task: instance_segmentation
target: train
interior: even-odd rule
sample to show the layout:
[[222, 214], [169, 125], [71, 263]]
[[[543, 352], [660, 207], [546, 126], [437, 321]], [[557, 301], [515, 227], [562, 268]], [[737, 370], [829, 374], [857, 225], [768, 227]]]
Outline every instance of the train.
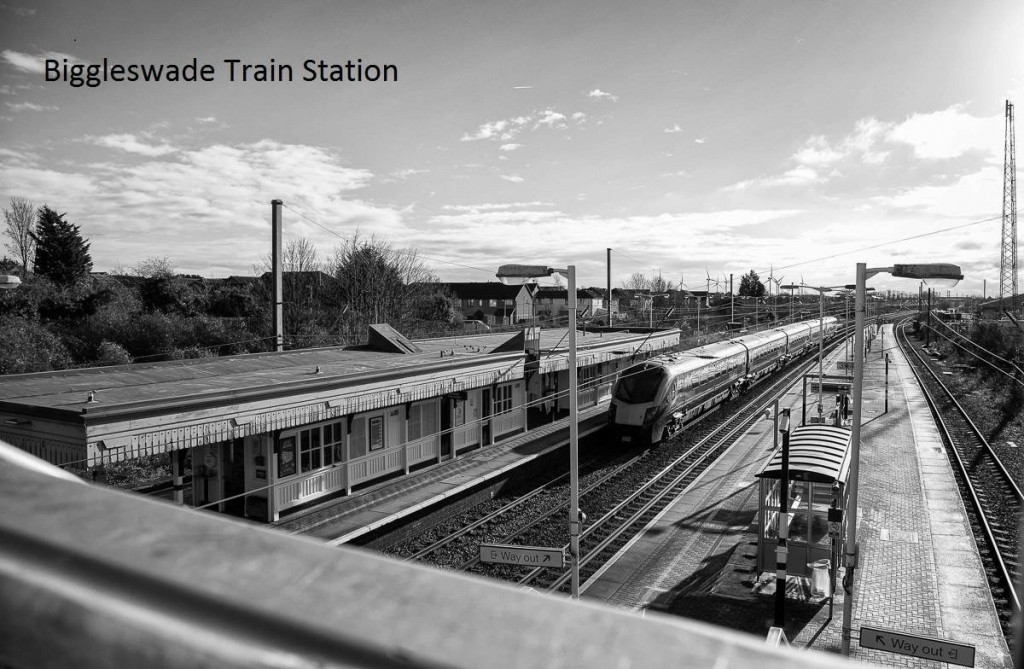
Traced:
[[688, 423], [717, 405], [741, 393], [758, 380], [780, 369], [793, 359], [818, 346], [821, 336], [827, 341], [836, 334], [839, 320], [832, 316], [786, 325], [687, 350], [655, 356], [622, 371], [613, 388], [608, 418], [616, 439], [619, 443], [654, 444], [678, 434]]

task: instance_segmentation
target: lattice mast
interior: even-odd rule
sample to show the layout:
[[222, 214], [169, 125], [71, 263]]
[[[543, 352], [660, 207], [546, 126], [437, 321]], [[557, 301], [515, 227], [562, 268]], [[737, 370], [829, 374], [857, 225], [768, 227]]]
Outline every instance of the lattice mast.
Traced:
[[1011, 298], [1010, 310], [1016, 310], [1018, 290], [1016, 188], [1015, 149], [1013, 104], [1007, 99], [1005, 109], [1004, 181], [1000, 276], [1000, 299]]

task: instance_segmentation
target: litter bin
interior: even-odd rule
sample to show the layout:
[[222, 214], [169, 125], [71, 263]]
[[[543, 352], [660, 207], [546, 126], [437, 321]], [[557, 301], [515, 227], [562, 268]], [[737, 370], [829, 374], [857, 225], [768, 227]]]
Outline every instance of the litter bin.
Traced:
[[811, 579], [812, 595], [827, 597], [831, 596], [830, 579], [830, 561], [827, 559], [820, 559], [812, 563], [812, 575]]

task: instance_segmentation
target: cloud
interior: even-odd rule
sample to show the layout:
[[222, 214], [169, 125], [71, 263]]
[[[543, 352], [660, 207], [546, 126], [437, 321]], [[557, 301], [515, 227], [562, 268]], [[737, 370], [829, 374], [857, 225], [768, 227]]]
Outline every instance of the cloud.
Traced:
[[217, 118], [213, 116], [208, 116], [206, 117], [196, 117], [196, 121], [200, 123], [206, 124], [217, 123]]
[[891, 127], [886, 137], [889, 141], [911, 145], [916, 157], [928, 160], [946, 160], [961, 156], [970, 151], [978, 150], [1000, 156], [1003, 148], [1003, 116], [977, 117], [965, 113], [962, 105], [954, 105], [946, 109], [931, 113], [915, 114], [904, 121]]
[[100, 146], [151, 157], [166, 155], [174, 152], [178, 149], [165, 143], [157, 145], [145, 144], [131, 134], [113, 134], [102, 136], [86, 136], [84, 141]]
[[464, 133], [460, 141], [494, 140], [511, 144], [516, 137], [527, 130], [534, 131], [553, 128], [565, 128], [569, 119], [577, 125], [583, 125], [587, 116], [580, 112], [573, 113], [570, 117], [550, 107], [542, 111], [481, 124], [474, 133]]
[[598, 89], [592, 89], [587, 95], [588, 97], [598, 99], [607, 99], [613, 102], [617, 102], [619, 98], [616, 96]]
[[722, 189], [727, 191], [742, 191], [754, 189], [805, 185], [824, 182], [826, 179], [819, 174], [815, 169], [805, 166], [798, 166], [785, 172], [781, 175], [765, 177], [742, 181]]
[[526, 180], [522, 177], [517, 175], [500, 175], [500, 178], [513, 183], [520, 183]]
[[28, 111], [58, 111], [60, 107], [53, 105], [40, 105], [28, 102], [15, 103], [8, 102], [4, 103], [13, 111], [17, 112]]
[[693, 139], [695, 140], [693, 141], [698, 144], [704, 144], [706, 141], [706, 137], [701, 137]]
[[683, 132], [683, 129], [677, 124], [679, 123], [675, 123], [670, 127], [662, 129], [664, 133], [670, 133], [670, 134]]
[[982, 218], [998, 214], [1002, 203], [1003, 176], [1002, 169], [994, 166], [987, 166], [978, 171], [960, 176], [946, 184], [921, 186], [907, 189], [894, 196], [873, 198], [875, 202], [881, 206], [918, 211], [934, 216], [960, 218]]
[[34, 8], [17, 7], [6, 5], [0, 5], [0, 9], [10, 12], [20, 17], [28, 17], [35, 16], [38, 11]]
[[337, 155], [319, 147], [263, 140], [252, 143], [184, 149], [158, 156], [117, 152], [109, 160], [87, 164], [57, 163], [24, 154], [0, 154], [0, 184], [17, 184], [17, 193], [65, 212], [92, 242], [91, 250], [97, 268], [109, 267], [116, 261], [131, 263], [159, 252], [172, 257], [180, 270], [209, 276], [248, 272], [250, 265], [266, 253], [271, 198], [284, 199], [288, 235], [306, 236], [327, 250], [340, 240], [319, 226], [324, 226], [340, 234], [351, 234], [361, 226], [397, 239], [403, 231], [401, 214], [390, 208], [376, 206], [353, 197], [353, 192], [367, 185], [374, 176], [368, 170], [344, 166]]
[[86, 62], [72, 56], [61, 52], [47, 51], [35, 56], [8, 49], [4, 49], [0, 54], [0, 58], [9, 65], [20, 71], [36, 74], [45, 74], [45, 60], [50, 59], [62, 62], [66, 59], [73, 64]]
[[522, 147], [523, 145], [519, 143], [507, 143], [509, 144], [504, 144], [499, 147], [499, 150], [503, 151], [508, 152], [514, 151]]
[[406, 169], [397, 170], [390, 173], [391, 177], [398, 180], [404, 180], [412, 176], [419, 174], [424, 174], [429, 172], [429, 170], [423, 169], [406, 168]]
[[566, 116], [551, 109], [547, 109], [540, 113], [536, 123], [535, 128], [542, 126], [555, 127], [565, 127]]

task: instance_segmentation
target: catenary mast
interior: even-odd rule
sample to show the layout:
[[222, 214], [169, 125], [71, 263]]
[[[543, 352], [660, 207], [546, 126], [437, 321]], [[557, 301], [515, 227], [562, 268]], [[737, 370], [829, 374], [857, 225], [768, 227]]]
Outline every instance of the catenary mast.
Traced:
[[1013, 104], [1007, 99], [1005, 109], [1004, 185], [1002, 223], [1000, 277], [1000, 300], [1010, 298], [1010, 304], [1003, 303], [1011, 311], [1017, 311], [1018, 278], [1017, 253], [1016, 179]]

